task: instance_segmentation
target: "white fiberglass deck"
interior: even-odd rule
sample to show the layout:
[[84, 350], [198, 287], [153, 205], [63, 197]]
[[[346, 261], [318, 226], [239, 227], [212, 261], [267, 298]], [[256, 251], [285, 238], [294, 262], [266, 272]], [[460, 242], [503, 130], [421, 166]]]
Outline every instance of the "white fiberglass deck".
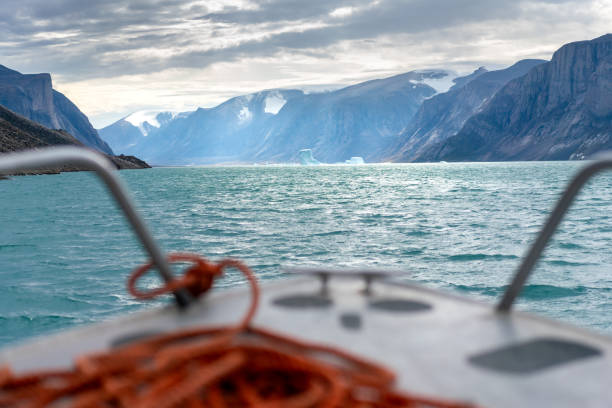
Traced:
[[[361, 280], [344, 279], [330, 280], [326, 298], [321, 296], [321, 283], [314, 277], [301, 277], [263, 285], [262, 297], [254, 325], [319, 342], [341, 346], [352, 352], [384, 364], [398, 373], [398, 387], [405, 391], [472, 402], [484, 407], [612, 407], [612, 387], [608, 384], [612, 374], [612, 339], [586, 331], [521, 313], [497, 314], [491, 306], [418, 287], [381, 281], [373, 283], [371, 295], [365, 295]], [[137, 313], [112, 321], [66, 332], [0, 351], [0, 364], [7, 363], [17, 372], [43, 368], [66, 367], [81, 353], [111, 348], [113, 344], [129, 337], [171, 331], [187, 326], [229, 324], [238, 320], [248, 304], [248, 290], [244, 288], [213, 293], [183, 312], [172, 306], [161, 309]]]

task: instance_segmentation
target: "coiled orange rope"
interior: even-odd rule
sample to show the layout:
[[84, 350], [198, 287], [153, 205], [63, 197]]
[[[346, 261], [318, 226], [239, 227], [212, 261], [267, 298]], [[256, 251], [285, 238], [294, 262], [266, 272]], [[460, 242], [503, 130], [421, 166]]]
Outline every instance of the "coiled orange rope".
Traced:
[[189, 329], [136, 342], [108, 351], [79, 357], [71, 370], [52, 372], [37, 372], [15, 377], [8, 368], [0, 368], [0, 407], [32, 408], [50, 406], [79, 408], [110, 407], [160, 407], [196, 407], [313, 408], [358, 407], [362, 408], [421, 407], [465, 408], [471, 405], [409, 395], [392, 389], [395, 377], [392, 371], [333, 347], [313, 344], [266, 330], [249, 326], [258, 306], [259, 290], [254, 273], [242, 262], [226, 259], [214, 264], [194, 254], [171, 254], [169, 262], [192, 262], [183, 277], [150, 292], [142, 292], [136, 288], [137, 280], [152, 267], [148, 263], [134, 270], [128, 282], [128, 289], [136, 298], [149, 299], [184, 287], [196, 296], [210, 289], [215, 278], [221, 275], [226, 268], [237, 268], [248, 278], [252, 293], [250, 307], [242, 320], [234, 326]]

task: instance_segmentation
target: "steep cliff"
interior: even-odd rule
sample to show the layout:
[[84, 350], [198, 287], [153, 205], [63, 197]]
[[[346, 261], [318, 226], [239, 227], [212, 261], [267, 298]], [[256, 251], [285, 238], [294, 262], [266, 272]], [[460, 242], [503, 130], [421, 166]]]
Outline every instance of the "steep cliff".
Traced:
[[59, 92], [53, 90], [51, 76], [45, 73], [25, 75], [0, 65], [0, 104], [12, 111], [44, 126], [51, 129], [63, 129], [87, 146], [108, 154], [112, 154], [110, 147], [102, 140], [85, 115], [67, 98]]
[[[73, 145], [82, 146], [83, 144], [65, 131], [58, 131], [49, 129], [42, 126], [1, 106], [0, 107], [0, 153], [16, 152], [16, 151], [62, 145]], [[149, 167], [147, 164], [131, 157], [118, 157], [109, 155], [108, 158], [116, 165], [118, 169], [132, 169]], [[56, 173], [62, 171], [76, 171], [84, 169], [72, 166], [63, 166], [63, 167], [51, 169], [42, 169], [32, 173]]]
[[420, 156], [427, 156], [428, 149], [456, 134], [470, 117], [479, 111], [484, 104], [503, 86], [511, 80], [523, 75], [535, 66], [545, 62], [541, 60], [522, 60], [505, 69], [488, 72], [482, 67], [465, 77], [455, 79], [455, 85], [447, 92], [436, 95], [424, 101], [411, 123], [400, 135], [399, 142], [390, 149], [390, 161], [408, 162], [413, 161]]
[[567, 44], [555, 52], [551, 61], [534, 67], [525, 75], [509, 82], [483, 107], [482, 111], [469, 119], [457, 134], [418, 159], [423, 160], [559, 160], [588, 158], [595, 153], [612, 148], [612, 33], [590, 41], [584, 41]]

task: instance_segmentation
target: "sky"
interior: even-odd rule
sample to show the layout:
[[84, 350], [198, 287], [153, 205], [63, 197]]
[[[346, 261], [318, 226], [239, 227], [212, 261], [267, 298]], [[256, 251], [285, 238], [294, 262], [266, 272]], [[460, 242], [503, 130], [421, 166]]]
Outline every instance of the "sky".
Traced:
[[272, 0], [260, 1], [238, 0], [112, 0], [96, 1], [72, 0], [1, 0], [0, 5], [0, 64], [24, 73], [50, 72], [54, 87], [65, 94], [88, 116], [95, 127], [101, 128], [139, 109], [182, 111], [214, 106], [233, 96], [274, 88], [298, 88], [312, 91], [333, 89], [345, 85], [419, 69], [440, 68], [463, 74], [482, 66], [492, 69], [504, 67], [524, 58], [550, 59], [553, 52], [565, 43], [595, 38], [612, 31], [612, 0]]

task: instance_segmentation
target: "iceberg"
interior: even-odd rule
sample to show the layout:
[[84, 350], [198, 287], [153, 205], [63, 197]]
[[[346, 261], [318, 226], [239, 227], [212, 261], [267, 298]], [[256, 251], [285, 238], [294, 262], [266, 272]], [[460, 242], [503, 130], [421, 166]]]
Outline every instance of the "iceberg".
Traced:
[[303, 165], [318, 165], [322, 163], [320, 162], [313, 157], [312, 150], [310, 149], [303, 149], [299, 151], [299, 155], [300, 163]]
[[354, 156], [347, 160], [345, 160], [345, 164], [350, 164], [354, 165], [359, 164], [365, 164], [364, 160], [362, 157], [356, 156]]

